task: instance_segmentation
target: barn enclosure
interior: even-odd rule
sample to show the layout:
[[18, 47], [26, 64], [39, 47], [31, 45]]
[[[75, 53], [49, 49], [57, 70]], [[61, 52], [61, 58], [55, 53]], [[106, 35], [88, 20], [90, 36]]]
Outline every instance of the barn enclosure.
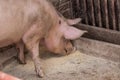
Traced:
[[24, 80], [120, 80], [120, 0], [48, 0], [52, 2], [56, 9], [57, 10], [67, 18], [73, 19], [78, 17], [82, 18], [82, 22], [73, 26], [83, 30], [87, 30], [89, 32], [85, 34], [80, 38], [74, 41], [73, 42], [76, 47], [77, 47], [77, 51], [71, 54], [66, 56], [62, 56], [51, 54], [50, 54], [41, 47], [40, 50], [43, 50], [40, 52], [41, 62], [44, 67], [43, 68], [46, 74], [44, 78], [38, 78], [35, 74], [34, 70], [34, 66], [29, 54], [26, 54], [27, 64], [25, 65], [20, 65], [17, 61], [16, 57], [17, 53], [17, 51], [13, 45], [6, 47], [0, 49], [0, 70], [4, 72]]
[[[94, 0], [67, 0], [62, 2], [62, 0], [60, 2], [59, 0], [57, 4], [54, 4], [58, 7], [56, 8], [67, 17], [71, 18], [80, 17], [83, 19], [82, 22], [83, 23], [89, 25], [95, 26], [97, 27], [104, 28], [117, 31], [120, 31], [120, 6], [119, 7], [120, 1], [118, 0], [96, 0], [98, 1]], [[57, 6], [58, 5], [60, 6]]]
[[120, 36], [119, 30], [120, 32], [120, 1], [118, 0], [59, 0], [57, 1], [53, 0], [54, 5], [57, 6], [57, 10], [59, 10], [65, 17], [70, 18], [74, 18], [78, 17], [82, 18], [82, 21], [83, 25], [79, 25], [78, 28], [88, 30], [89, 32], [89, 34], [85, 35], [86, 37], [91, 38], [97, 40], [105, 41], [108, 42], [118, 44], [120, 44], [120, 38], [119, 34]]

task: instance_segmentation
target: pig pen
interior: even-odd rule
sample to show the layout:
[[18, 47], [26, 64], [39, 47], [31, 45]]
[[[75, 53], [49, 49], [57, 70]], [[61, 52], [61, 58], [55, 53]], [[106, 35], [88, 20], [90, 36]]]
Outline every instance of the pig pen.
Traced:
[[[19, 78], [23, 80], [120, 80], [120, 46], [118, 45], [113, 44], [99, 41], [94, 40], [85, 38], [81, 38], [77, 40], [74, 43], [76, 46], [78, 50], [75, 52], [69, 55], [65, 56], [55, 55], [48, 52], [44, 50], [45, 49], [41, 47], [41, 51], [42, 50], [40, 53], [41, 61], [45, 75], [43, 78], [38, 78], [38, 76], [36, 76], [36, 74], [34, 70], [34, 65], [29, 54], [26, 54], [26, 56], [27, 64], [23, 65], [19, 64], [17, 60], [15, 59], [16, 53], [17, 53], [15, 48], [14, 47], [2, 52], [0, 56], [1, 65], [3, 65], [3, 68], [0, 70], [2, 71], [9, 74]], [[13, 55], [10, 57], [6, 56], [2, 56], [6, 54], [11, 55]], [[7, 58], [6, 59], [6, 60], [3, 59]], [[1, 61], [4, 60], [4, 62]]]
[[[77, 51], [66, 56], [55, 55], [45, 51], [43, 47], [40, 48], [40, 55], [41, 61], [45, 75], [43, 78], [38, 78], [34, 70], [34, 65], [32, 60], [29, 54], [26, 54], [26, 60], [27, 64], [23, 65], [19, 64], [16, 58], [17, 54], [17, 50], [12, 46], [5, 48], [0, 49], [0, 70], [6, 73], [21, 79], [24, 80], [120, 80], [120, 29], [120, 15], [119, 17], [120, 11], [119, 12], [120, 1], [118, 0], [99, 0], [100, 1], [94, 0], [51, 0], [58, 10], [66, 17], [73, 18], [77, 17], [81, 17], [83, 19], [82, 23], [84, 24], [79, 24], [74, 27], [89, 31], [88, 32], [88, 33], [84, 35], [79, 39], [78, 39], [73, 42], [76, 47], [77, 47]], [[116, 9], [111, 8], [112, 2], [116, 1], [115, 2], [115, 6], [114, 6]], [[108, 11], [106, 14], [106, 1], [107, 1], [109, 8], [108, 6]], [[101, 11], [101, 13], [97, 13], [100, 11], [98, 10], [102, 10]], [[115, 13], [114, 12], [113, 14], [114, 10], [116, 10]], [[105, 4], [100, 4], [103, 3]], [[103, 8], [102, 9], [98, 9]]]

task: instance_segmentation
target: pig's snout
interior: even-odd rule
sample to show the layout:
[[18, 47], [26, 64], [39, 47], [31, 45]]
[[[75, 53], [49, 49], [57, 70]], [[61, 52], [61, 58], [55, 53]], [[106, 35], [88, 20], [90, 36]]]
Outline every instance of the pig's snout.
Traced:
[[65, 51], [65, 53], [63, 54], [67, 55], [72, 53], [76, 51], [78, 49], [76, 47], [71, 47], [73, 48], [64, 49]]

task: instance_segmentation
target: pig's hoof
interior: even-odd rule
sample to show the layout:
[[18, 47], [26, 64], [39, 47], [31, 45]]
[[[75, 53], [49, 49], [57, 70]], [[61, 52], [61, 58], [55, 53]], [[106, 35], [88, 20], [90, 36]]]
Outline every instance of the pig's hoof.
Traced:
[[39, 76], [37, 77], [43, 78], [44, 76], [43, 72], [41, 75], [41, 73], [37, 75]]
[[19, 64], [26, 64], [26, 62], [24, 61], [19, 61]]
[[20, 64], [26, 64], [26, 61], [25, 60], [21, 60], [18, 58], [19, 65]]
[[35, 68], [37, 76], [41, 78], [45, 75], [44, 74], [41, 68], [37, 68], [36, 70]]

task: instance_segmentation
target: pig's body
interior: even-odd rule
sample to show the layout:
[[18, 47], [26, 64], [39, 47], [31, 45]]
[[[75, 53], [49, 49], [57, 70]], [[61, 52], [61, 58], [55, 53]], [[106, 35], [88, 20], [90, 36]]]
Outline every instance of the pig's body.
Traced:
[[43, 39], [49, 51], [56, 53], [64, 54], [68, 54], [72, 52], [74, 49], [74, 48], [70, 41], [79, 37], [86, 31], [82, 31], [75, 28], [69, 25], [75, 24], [81, 20], [77, 19], [74, 21], [70, 20], [66, 21], [68, 19], [65, 19], [59, 15], [57, 13], [54, 7], [46, 0], [0, 0], [0, 47], [4, 47], [11, 44], [16, 43], [20, 51], [19, 54], [19, 60], [23, 63], [25, 63], [24, 56], [24, 47], [23, 42], [27, 48], [31, 53], [33, 61], [34, 61], [35, 69], [36, 71], [38, 76], [42, 77], [44, 75], [40, 66], [39, 55], [39, 44], [42, 39]]
[[[3, 47], [13, 43], [18, 43], [25, 33], [26, 32], [33, 26], [31, 25], [34, 25], [37, 21], [39, 18], [40, 23], [44, 24], [44, 26], [42, 25], [39, 27], [43, 27], [44, 32], [43, 33], [49, 32], [48, 31], [48, 29], [57, 21], [53, 21], [58, 19], [54, 19], [59, 17], [55, 17], [58, 15], [55, 15], [55, 11], [50, 11], [52, 10], [51, 7], [48, 7], [44, 5], [49, 5], [49, 4], [42, 0], [39, 0], [39, 3], [38, 0], [0, 0], [0, 47]], [[53, 17], [51, 16], [54, 12], [54, 16]], [[49, 11], [49, 15], [47, 12], [45, 11]], [[43, 1], [42, 3], [40, 2]], [[47, 16], [44, 16], [45, 15]]]

